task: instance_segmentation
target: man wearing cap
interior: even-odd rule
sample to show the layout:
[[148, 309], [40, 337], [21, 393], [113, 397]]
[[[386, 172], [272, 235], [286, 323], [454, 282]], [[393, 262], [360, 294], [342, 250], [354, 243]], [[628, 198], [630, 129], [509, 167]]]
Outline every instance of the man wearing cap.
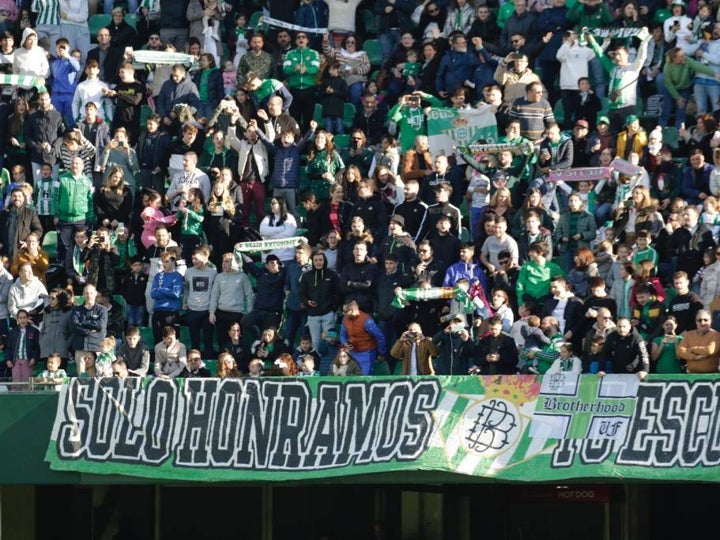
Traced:
[[590, 166], [590, 156], [588, 135], [589, 133], [589, 124], [587, 120], [581, 119], [577, 119], [574, 124], [571, 141], [573, 145], [573, 153], [572, 168]]
[[394, 215], [390, 217], [388, 226], [389, 234], [381, 243], [377, 253], [378, 265], [381, 269], [387, 256], [393, 254], [396, 258], [401, 272], [410, 272], [411, 268], [417, 264], [416, 245], [411, 236], [404, 230], [405, 224], [405, 220], [403, 216], [399, 215]]
[[615, 139], [613, 135], [610, 131], [610, 121], [608, 117], [603, 115], [597, 117], [596, 130], [590, 137], [590, 144], [589, 142], [590, 151], [597, 155], [604, 149], [608, 148], [612, 149], [615, 145]]
[[286, 279], [286, 270], [281, 265], [279, 258], [273, 254], [268, 255], [262, 268], [258, 268], [248, 256], [244, 257], [246, 271], [256, 279], [257, 285], [256, 289], [257, 293], [252, 310], [242, 319], [243, 337], [251, 343], [258, 338], [263, 330], [269, 327], [280, 328], [285, 297], [284, 286]]
[[630, 63], [628, 47], [624, 45], [620, 45], [613, 51], [605, 53], [598, 44], [592, 34], [588, 34], [587, 40], [595, 55], [599, 58], [603, 68], [609, 75], [608, 91], [609, 103], [609, 115], [613, 133], [618, 133], [626, 117], [634, 112], [637, 102], [637, 82], [647, 57], [648, 46], [651, 36], [647, 27], [643, 27], [636, 37], [641, 40], [634, 63]]

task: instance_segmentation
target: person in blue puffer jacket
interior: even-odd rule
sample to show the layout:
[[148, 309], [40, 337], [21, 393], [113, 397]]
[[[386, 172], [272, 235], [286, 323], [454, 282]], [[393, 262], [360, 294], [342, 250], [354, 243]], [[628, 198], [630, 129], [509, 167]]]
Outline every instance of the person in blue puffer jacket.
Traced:
[[152, 322], [153, 335], [156, 344], [162, 341], [163, 331], [166, 326], [172, 326], [177, 329], [179, 325], [179, 315], [182, 303], [182, 296], [184, 283], [183, 276], [176, 269], [176, 258], [173, 253], [165, 252], [161, 256], [162, 271], [155, 275], [152, 282], [151, 295], [155, 302], [153, 311]]

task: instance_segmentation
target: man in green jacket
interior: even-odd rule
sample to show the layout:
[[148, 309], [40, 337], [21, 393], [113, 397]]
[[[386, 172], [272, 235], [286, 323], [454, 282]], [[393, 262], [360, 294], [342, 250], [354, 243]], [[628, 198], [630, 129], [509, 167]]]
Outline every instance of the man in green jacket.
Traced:
[[288, 52], [283, 63], [283, 70], [287, 78], [287, 83], [293, 97], [290, 107], [290, 113], [298, 122], [303, 129], [308, 126], [313, 117], [317, 86], [316, 81], [320, 66], [320, 60], [319, 53], [308, 46], [308, 35], [301, 31], [296, 34], [296, 47]]
[[523, 305], [526, 296], [536, 300], [541, 304], [550, 294], [550, 284], [552, 277], [559, 275], [566, 276], [565, 272], [556, 264], [547, 260], [548, 252], [547, 246], [542, 242], [535, 242], [529, 246], [528, 251], [529, 260], [524, 263], [521, 267], [516, 287], [517, 298], [519, 303]]
[[676, 109], [675, 120], [675, 127], [679, 129], [686, 119], [686, 104], [693, 93], [695, 77], [696, 74], [705, 74], [720, 81], [720, 74], [716, 74], [711, 67], [701, 62], [687, 57], [686, 53], [681, 47], [675, 47], [668, 52], [663, 70], [664, 75], [662, 113], [659, 120], [660, 126], [665, 127], [668, 123], [668, 119], [674, 107]]
[[94, 220], [92, 185], [92, 180], [84, 174], [84, 160], [77, 155], [71, 162], [70, 171], [61, 174], [55, 183], [53, 191], [53, 207], [55, 211], [54, 222], [58, 229], [58, 261], [64, 264], [66, 255], [71, 252], [70, 247], [76, 230], [84, 230], [90, 228]]

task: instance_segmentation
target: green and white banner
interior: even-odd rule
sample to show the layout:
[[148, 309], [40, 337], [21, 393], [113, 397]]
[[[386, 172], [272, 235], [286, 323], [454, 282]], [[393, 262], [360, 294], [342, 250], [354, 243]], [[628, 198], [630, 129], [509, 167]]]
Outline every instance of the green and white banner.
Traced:
[[455, 147], [465, 147], [482, 140], [486, 143], [495, 143], [498, 139], [496, 118], [491, 106], [487, 105], [478, 109], [432, 108], [427, 111], [427, 124], [430, 152], [435, 155], [442, 151], [447, 155], [453, 155]]
[[73, 379], [62, 388], [46, 459], [53, 470], [128, 475], [156, 479], [210, 481], [277, 481], [401, 471], [437, 471], [522, 482], [612, 478], [674, 481], [720, 481], [720, 408], [717, 376], [652, 376], [642, 383], [635, 375], [610, 375], [603, 377], [564, 373], [543, 376], [419, 377], [212, 379]]

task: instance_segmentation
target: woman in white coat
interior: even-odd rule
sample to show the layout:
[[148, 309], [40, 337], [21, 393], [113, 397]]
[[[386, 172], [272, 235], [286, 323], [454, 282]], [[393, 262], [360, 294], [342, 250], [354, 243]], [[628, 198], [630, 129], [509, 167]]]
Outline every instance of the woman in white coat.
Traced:
[[[295, 236], [297, 228], [297, 224], [293, 215], [288, 213], [287, 206], [285, 199], [281, 197], [272, 197], [270, 204], [271, 213], [263, 218], [259, 226], [259, 231], [264, 240], [269, 240], [289, 238]], [[294, 258], [295, 250], [294, 245], [286, 248], [279, 248], [264, 253], [264, 258], [271, 254], [276, 255], [284, 265], [295, 259]]]

